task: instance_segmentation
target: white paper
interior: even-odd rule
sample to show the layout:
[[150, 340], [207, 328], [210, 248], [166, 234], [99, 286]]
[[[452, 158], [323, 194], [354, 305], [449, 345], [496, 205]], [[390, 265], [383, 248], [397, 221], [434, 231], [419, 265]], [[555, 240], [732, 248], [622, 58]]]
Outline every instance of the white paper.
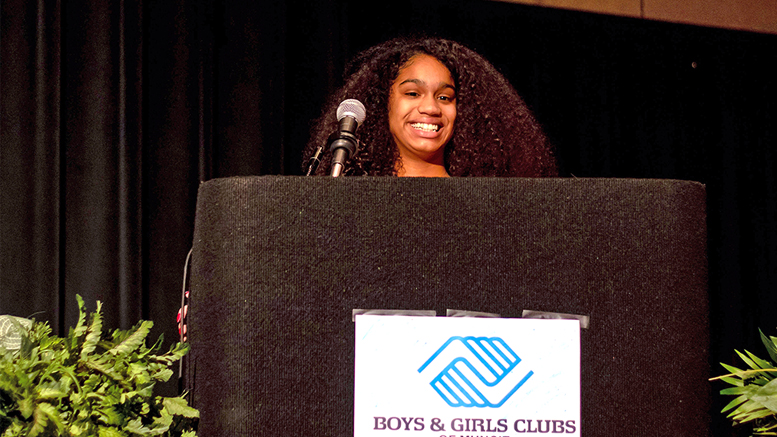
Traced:
[[361, 315], [356, 317], [354, 435], [358, 437], [371, 436], [451, 436], [462, 437], [554, 434], [580, 436], [580, 328], [577, 320], [542, 320], [479, 318], [395, 317]]

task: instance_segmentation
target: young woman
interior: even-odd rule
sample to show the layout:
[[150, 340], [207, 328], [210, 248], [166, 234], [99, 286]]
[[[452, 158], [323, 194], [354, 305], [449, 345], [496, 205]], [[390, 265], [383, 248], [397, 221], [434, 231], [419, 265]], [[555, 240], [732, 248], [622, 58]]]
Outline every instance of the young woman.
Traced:
[[[367, 117], [357, 131], [361, 145], [345, 167], [344, 175], [449, 176], [495, 176], [540, 177], [557, 175], [556, 163], [545, 135], [526, 105], [506, 79], [485, 58], [456, 42], [428, 37], [424, 39], [395, 39], [371, 48], [359, 54], [346, 70], [347, 82], [333, 97], [314, 129], [305, 151], [305, 161], [337, 130], [336, 109], [344, 99], [357, 99], [365, 105]], [[327, 150], [316, 174], [329, 175], [331, 156]]]

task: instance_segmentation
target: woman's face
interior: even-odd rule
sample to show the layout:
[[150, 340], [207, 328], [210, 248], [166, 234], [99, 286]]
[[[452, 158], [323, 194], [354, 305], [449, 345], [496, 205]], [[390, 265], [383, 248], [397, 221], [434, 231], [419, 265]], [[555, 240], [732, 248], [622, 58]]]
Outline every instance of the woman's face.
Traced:
[[401, 69], [392, 85], [389, 100], [389, 123], [390, 131], [398, 148], [403, 163], [409, 160], [419, 160], [442, 165], [444, 160], [444, 148], [452, 136], [457, 113], [456, 104], [456, 91], [452, 77], [448, 69], [435, 58], [424, 54], [413, 56]]

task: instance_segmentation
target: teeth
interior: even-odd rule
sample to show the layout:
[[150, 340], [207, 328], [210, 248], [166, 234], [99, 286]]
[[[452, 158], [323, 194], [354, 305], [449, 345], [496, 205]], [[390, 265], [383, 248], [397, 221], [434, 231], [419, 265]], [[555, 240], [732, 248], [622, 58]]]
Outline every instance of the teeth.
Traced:
[[433, 132], [435, 132], [439, 130], [439, 126], [435, 124], [421, 123], [413, 123], [411, 126], [416, 129]]

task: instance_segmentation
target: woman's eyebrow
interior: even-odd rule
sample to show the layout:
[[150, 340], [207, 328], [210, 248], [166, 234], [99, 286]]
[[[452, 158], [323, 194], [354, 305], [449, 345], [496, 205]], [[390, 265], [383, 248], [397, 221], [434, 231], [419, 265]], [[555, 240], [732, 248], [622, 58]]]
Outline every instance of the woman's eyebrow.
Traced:
[[[409, 79], [405, 80], [399, 84], [400, 86], [406, 83], [413, 83], [420, 86], [426, 86], [426, 82], [420, 79]], [[456, 91], [456, 88], [452, 85], [446, 82], [441, 82], [440, 87], [439, 85], [438, 89], [449, 88], [453, 90], [454, 91]]]

